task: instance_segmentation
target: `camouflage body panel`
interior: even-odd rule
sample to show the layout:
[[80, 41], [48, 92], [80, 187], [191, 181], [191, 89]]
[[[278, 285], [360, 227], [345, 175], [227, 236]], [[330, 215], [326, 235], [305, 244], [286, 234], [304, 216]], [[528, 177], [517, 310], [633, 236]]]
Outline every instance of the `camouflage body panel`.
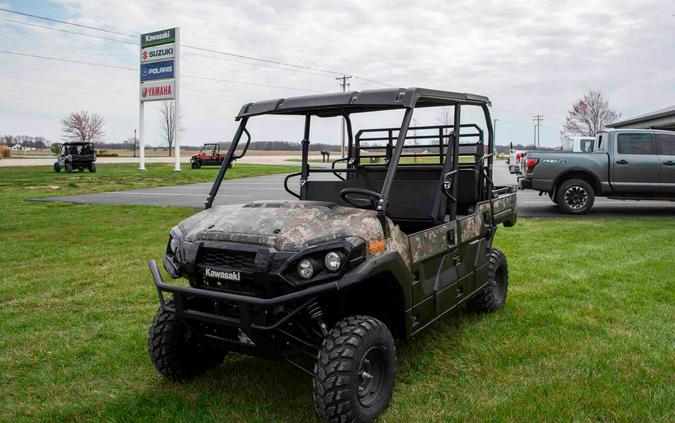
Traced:
[[[384, 237], [382, 228], [375, 211], [338, 206], [333, 203], [310, 201], [282, 201], [278, 202], [255, 202], [243, 205], [223, 206], [215, 207], [201, 212], [181, 222], [179, 226], [185, 240], [193, 242], [204, 241], [223, 241], [268, 246], [280, 251], [297, 252], [311, 246], [338, 239], [357, 237], [367, 241], [381, 241]], [[389, 220], [392, 236], [386, 242], [384, 251], [398, 251], [408, 264], [409, 260], [407, 237]]]
[[493, 200], [494, 209], [495, 215], [505, 210], [511, 209], [514, 215], [517, 215], [517, 196], [515, 192], [509, 192], [499, 196]]
[[410, 269], [411, 265], [411, 248], [408, 236], [400, 230], [400, 228], [388, 219], [389, 230], [390, 232], [390, 237], [385, 240], [385, 253], [398, 252], [401, 256], [406, 266]]
[[483, 235], [486, 230], [485, 226], [486, 220], [490, 222], [490, 204], [488, 200], [477, 205], [475, 213], [466, 217], [458, 219], [459, 232], [460, 236], [459, 243], [465, 243], [479, 237], [479, 236]]
[[450, 249], [448, 243], [448, 231], [454, 231], [455, 245], [457, 244], [457, 222], [450, 222], [418, 232], [409, 236], [410, 246], [410, 253], [412, 262], [416, 263], [444, 252]]

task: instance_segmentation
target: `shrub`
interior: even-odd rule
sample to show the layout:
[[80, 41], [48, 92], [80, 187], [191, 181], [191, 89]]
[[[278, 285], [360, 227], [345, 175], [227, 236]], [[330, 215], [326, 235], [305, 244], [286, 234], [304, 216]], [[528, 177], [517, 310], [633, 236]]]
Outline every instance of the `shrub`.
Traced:
[[7, 158], [11, 156], [11, 149], [5, 145], [0, 145], [0, 157], [5, 158]]

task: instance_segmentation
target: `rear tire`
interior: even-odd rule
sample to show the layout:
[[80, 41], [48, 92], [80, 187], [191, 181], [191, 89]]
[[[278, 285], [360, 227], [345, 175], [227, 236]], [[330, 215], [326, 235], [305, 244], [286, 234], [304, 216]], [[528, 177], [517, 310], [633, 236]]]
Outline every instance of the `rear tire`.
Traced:
[[[160, 306], [148, 333], [148, 352], [156, 370], [169, 380], [176, 381], [182, 381], [195, 377], [209, 369], [218, 365], [223, 361], [227, 352], [200, 343], [197, 338], [190, 333], [185, 326], [178, 321], [174, 313]], [[174, 306], [171, 298], [166, 304], [170, 307]]]
[[555, 198], [555, 202], [561, 211], [571, 214], [583, 214], [589, 212], [594, 203], [594, 191], [591, 185], [583, 179], [570, 179], [559, 185], [556, 191]]
[[94, 163], [92, 163], [90, 164], [88, 169], [90, 173], [96, 173], [96, 164]]
[[469, 307], [477, 312], [484, 313], [490, 313], [496, 311], [504, 305], [508, 292], [508, 266], [506, 258], [500, 250], [496, 249], [491, 249], [489, 256], [488, 271], [488, 283], [480, 292], [469, 301]]
[[369, 422], [377, 418], [388, 406], [393, 393], [395, 378], [395, 369], [396, 353], [393, 337], [385, 324], [375, 318], [367, 316], [352, 316], [339, 321], [325, 338], [321, 346], [314, 369], [314, 395], [316, 411], [322, 419], [328, 422]]

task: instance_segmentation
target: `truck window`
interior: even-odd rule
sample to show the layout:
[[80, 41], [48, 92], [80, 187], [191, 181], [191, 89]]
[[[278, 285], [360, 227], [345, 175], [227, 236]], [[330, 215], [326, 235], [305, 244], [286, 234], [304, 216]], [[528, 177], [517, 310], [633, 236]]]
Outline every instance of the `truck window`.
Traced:
[[618, 146], [618, 154], [640, 154], [649, 155], [654, 154], [653, 144], [651, 134], [647, 133], [629, 133], [625, 134], [620, 134], [617, 136]]
[[656, 135], [658, 146], [659, 144], [660, 152], [663, 155], [675, 155], [675, 135], [665, 134], [658, 134]]

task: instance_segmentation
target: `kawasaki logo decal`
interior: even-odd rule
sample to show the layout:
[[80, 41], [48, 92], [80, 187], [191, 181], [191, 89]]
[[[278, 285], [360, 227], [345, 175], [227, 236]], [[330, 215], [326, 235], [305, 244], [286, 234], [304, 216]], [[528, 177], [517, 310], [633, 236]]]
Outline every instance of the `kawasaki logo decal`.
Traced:
[[211, 278], [227, 280], [236, 281], [241, 281], [241, 276], [240, 272], [232, 271], [233, 272], [215, 271], [207, 267], [205, 270], [205, 276]]

